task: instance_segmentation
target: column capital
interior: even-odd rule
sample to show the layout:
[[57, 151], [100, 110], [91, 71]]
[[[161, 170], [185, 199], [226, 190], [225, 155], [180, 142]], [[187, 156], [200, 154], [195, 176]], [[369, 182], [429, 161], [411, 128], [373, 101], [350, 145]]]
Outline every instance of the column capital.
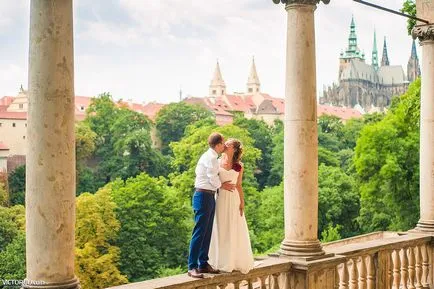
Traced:
[[421, 43], [430, 41], [434, 41], [434, 24], [428, 24], [426, 25], [417, 25], [413, 28], [411, 32], [412, 36], [414, 39], [418, 38]]
[[273, 0], [273, 3], [276, 4], [280, 4], [280, 3], [288, 5], [296, 4], [303, 5], [316, 5], [322, 2], [325, 4], [329, 4], [330, 2], [330, 0]]

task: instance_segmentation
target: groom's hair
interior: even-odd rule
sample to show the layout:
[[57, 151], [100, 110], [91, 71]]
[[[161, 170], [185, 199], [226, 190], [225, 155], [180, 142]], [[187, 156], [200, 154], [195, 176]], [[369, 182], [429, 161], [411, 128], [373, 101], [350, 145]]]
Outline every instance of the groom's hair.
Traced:
[[215, 148], [218, 144], [223, 142], [223, 137], [220, 133], [214, 132], [208, 138], [208, 143], [211, 148]]

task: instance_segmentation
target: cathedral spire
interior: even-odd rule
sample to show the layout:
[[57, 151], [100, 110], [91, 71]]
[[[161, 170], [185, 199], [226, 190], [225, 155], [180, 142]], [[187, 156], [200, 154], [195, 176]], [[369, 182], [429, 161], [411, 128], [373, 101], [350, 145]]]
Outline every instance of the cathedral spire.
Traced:
[[407, 69], [407, 77], [409, 82], [413, 82], [415, 79], [421, 75], [420, 70], [419, 62], [417, 54], [415, 41], [413, 39], [412, 46], [411, 55], [408, 62]]
[[384, 37], [383, 52], [381, 64], [381, 66], [389, 66], [390, 64], [388, 57], [387, 47], [386, 38], [387, 37]]
[[341, 55], [341, 59], [348, 59], [357, 58], [363, 61], [365, 60], [363, 55], [357, 45], [357, 40], [356, 27], [355, 23], [354, 16], [352, 16], [350, 27], [350, 33], [348, 39], [348, 47], [343, 55]]
[[254, 57], [253, 56], [251, 68], [247, 83], [247, 92], [250, 93], [259, 93], [260, 91], [260, 83], [256, 68]]
[[372, 66], [376, 69], [374, 70], [378, 70], [378, 56], [377, 43], [376, 36], [376, 32], [374, 29], [374, 39], [373, 43], [372, 60]]
[[212, 96], [221, 96], [225, 94], [226, 92], [226, 86], [222, 76], [218, 60], [217, 61], [216, 67], [215, 69], [214, 76], [209, 87], [209, 95]]

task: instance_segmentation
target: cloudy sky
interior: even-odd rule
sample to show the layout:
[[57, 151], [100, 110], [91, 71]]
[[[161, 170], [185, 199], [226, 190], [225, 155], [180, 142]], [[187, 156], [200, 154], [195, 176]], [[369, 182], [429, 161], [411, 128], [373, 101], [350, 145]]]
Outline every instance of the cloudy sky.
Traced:
[[[277, 97], [284, 97], [284, 83], [286, 32], [286, 13], [282, 5], [274, 5], [271, 0], [218, 0], [214, 1], [194, 0], [74, 0], [75, 26], [75, 95], [91, 96], [108, 91], [117, 99], [132, 99], [137, 102], [156, 101], [166, 103], [178, 100], [180, 87], [184, 95], [205, 96], [218, 58], [228, 92], [244, 92], [252, 57], [254, 55], [263, 91]], [[405, 18], [368, 8], [350, 0], [332, 0], [329, 5], [319, 4], [316, 12], [317, 78], [319, 91], [325, 85], [337, 80], [339, 52], [347, 47], [351, 16], [355, 17], [359, 48], [365, 51], [369, 64], [371, 60], [374, 28], [377, 32], [379, 56], [382, 52], [383, 37], [387, 37], [390, 63], [404, 65], [405, 72], [411, 48], [411, 38], [407, 35]], [[0, 95], [16, 95], [21, 84], [27, 87], [29, 7], [29, 0], [0, 0]], [[375, 3], [394, 9], [400, 9], [403, 0], [370, 0]]]

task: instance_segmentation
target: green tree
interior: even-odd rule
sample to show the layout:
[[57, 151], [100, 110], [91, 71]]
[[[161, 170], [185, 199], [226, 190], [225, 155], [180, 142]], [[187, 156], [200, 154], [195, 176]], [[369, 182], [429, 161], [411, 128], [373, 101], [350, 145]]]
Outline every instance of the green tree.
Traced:
[[0, 275], [2, 279], [19, 280], [23, 280], [26, 276], [26, 271], [25, 240], [25, 232], [20, 231], [12, 241], [6, 246], [4, 250], [0, 251]]
[[174, 188], [168, 186], [167, 181], [163, 178], [155, 179], [143, 173], [134, 178], [130, 178], [126, 181], [116, 180], [106, 186], [116, 204], [116, 214], [121, 225], [116, 243], [121, 251], [120, 268], [122, 273], [128, 276], [129, 281], [133, 282], [157, 277], [160, 269], [167, 268], [175, 268], [180, 265], [185, 265], [188, 252], [188, 245], [191, 233], [190, 208], [184, 206], [181, 196]]
[[9, 197], [7, 189], [5, 188], [5, 184], [1, 182], [0, 183], [0, 206], [2, 206], [7, 207], [9, 204]]
[[411, 84], [407, 93], [394, 101], [391, 108], [383, 120], [364, 127], [356, 146], [354, 159], [360, 185], [361, 199], [361, 209], [359, 221], [364, 232], [379, 230], [406, 230], [415, 226], [419, 216], [419, 130], [420, 108], [420, 79]]
[[258, 208], [257, 218], [258, 226], [257, 235], [255, 245], [254, 247], [255, 251], [262, 253], [267, 251], [273, 248], [277, 245], [281, 243], [284, 238], [284, 201], [283, 182], [279, 185], [274, 187], [268, 187], [264, 189], [260, 195], [260, 204]]
[[[354, 179], [343, 172], [341, 168], [337, 167], [332, 167], [321, 164], [318, 171], [319, 177], [319, 221], [318, 226], [319, 234], [329, 229], [328, 235], [332, 232], [330, 228], [331, 226], [334, 230], [338, 230], [340, 236], [345, 238], [357, 235], [359, 231], [357, 220], [360, 208], [358, 191]], [[328, 237], [327, 241], [331, 241], [330, 237]]]
[[284, 138], [283, 123], [281, 127], [275, 134], [273, 138], [272, 161], [272, 166], [268, 181], [269, 187], [276, 186], [281, 183], [283, 179], [284, 161]]
[[[416, 1], [414, 0], [405, 0], [403, 4], [403, 8], [400, 10], [403, 12], [413, 16], [416, 16]], [[410, 19], [408, 19], [407, 30], [408, 28], [408, 34], [411, 35], [411, 32], [413, 28], [416, 24], [416, 20]]]
[[261, 158], [257, 162], [257, 169], [255, 175], [260, 190], [267, 186], [270, 173], [272, 166], [272, 159], [273, 139], [272, 130], [265, 122], [261, 120], [251, 119], [247, 119], [242, 116], [235, 118], [234, 125], [246, 129], [249, 133], [254, 142], [254, 147], [261, 151]]
[[113, 245], [120, 228], [120, 224], [115, 215], [115, 203], [111, 200], [110, 191], [106, 188], [102, 188], [94, 195], [87, 193], [80, 195], [76, 200], [76, 233], [75, 254], [76, 258], [75, 263], [76, 272], [83, 288], [92, 289], [105, 288], [118, 285], [123, 284], [128, 282], [127, 278], [121, 274], [117, 266], [120, 258], [120, 252], [119, 248]]
[[184, 135], [185, 128], [189, 125], [193, 124], [198, 121], [206, 119], [214, 119], [213, 114], [205, 108], [198, 105], [191, 105], [184, 102], [177, 103], [173, 103], [165, 106], [158, 112], [155, 123], [162, 143], [162, 152], [165, 154], [170, 154], [170, 149], [169, 144], [180, 140]]
[[15, 239], [19, 232], [24, 232], [25, 228], [25, 220], [24, 222], [25, 214], [24, 206], [18, 205], [11, 207], [0, 207], [0, 251], [4, 250], [8, 244], [12, 242]]
[[14, 171], [12, 171], [9, 175], [8, 179], [9, 189], [9, 193], [10, 203], [12, 206], [15, 205], [24, 205], [25, 199], [25, 185], [26, 173], [26, 169], [25, 165], [17, 167]]
[[77, 184], [76, 193], [77, 196], [84, 192], [95, 192], [97, 189], [95, 185], [94, 175], [92, 170], [87, 166], [87, 160], [91, 157], [95, 150], [95, 145], [97, 134], [92, 130], [87, 122], [78, 122], [75, 127], [76, 151], [76, 164], [77, 176], [76, 180]]
[[[96, 147], [92, 159], [93, 166], [89, 169], [93, 171], [95, 187], [100, 187], [118, 177], [125, 179], [129, 177], [134, 176], [144, 171], [153, 176], [161, 175], [167, 172], [166, 164], [166, 160], [159, 151], [152, 148], [151, 131], [151, 122], [147, 117], [140, 113], [131, 110], [126, 107], [120, 107], [115, 104], [109, 94], [103, 94], [93, 100], [87, 111], [87, 116], [85, 121], [92, 131], [96, 133]], [[91, 174], [90, 170], [85, 170], [84, 175], [80, 177], [91, 184]]]

